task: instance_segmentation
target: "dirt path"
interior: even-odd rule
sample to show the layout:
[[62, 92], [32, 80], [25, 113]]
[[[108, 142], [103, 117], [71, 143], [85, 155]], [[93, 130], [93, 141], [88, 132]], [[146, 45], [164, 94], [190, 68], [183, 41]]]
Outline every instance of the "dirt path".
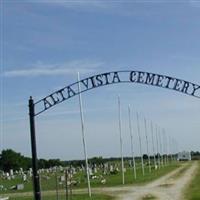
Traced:
[[[144, 196], [150, 195], [157, 198], [154, 199], [163, 200], [183, 200], [182, 191], [183, 193], [184, 188], [190, 181], [198, 166], [196, 162], [194, 162], [190, 167], [185, 170], [186, 166], [187, 165], [183, 165], [183, 166], [156, 180], [143, 186], [131, 186], [117, 187], [95, 188], [91, 191], [95, 193], [99, 193], [108, 194], [114, 196], [118, 200], [142, 200]], [[85, 189], [76, 189], [78, 190], [74, 190], [74, 193], [84, 193], [88, 191]], [[44, 194], [42, 195], [50, 195], [55, 193], [55, 191], [46, 191], [42, 193]], [[28, 193], [23, 193], [23, 197], [24, 196], [31, 196], [33, 192], [26, 192]], [[19, 194], [14, 193], [16, 194], [9, 194], [10, 198], [12, 196], [21, 196], [22, 194], [18, 193]], [[60, 194], [65, 192], [63, 191], [59, 191]]]
[[160, 178], [144, 186], [133, 186], [117, 188], [104, 188], [102, 192], [105, 192], [109, 194], [112, 194], [117, 197], [117, 200], [142, 200], [146, 195], [146, 197], [151, 196], [156, 198], [154, 199], [163, 200], [183, 200], [184, 198], [182, 195], [183, 191], [185, 187], [190, 181], [192, 178], [192, 174], [194, 174], [197, 168], [197, 163], [193, 163], [188, 169], [184, 170], [183, 169], [185, 166], [182, 167]]

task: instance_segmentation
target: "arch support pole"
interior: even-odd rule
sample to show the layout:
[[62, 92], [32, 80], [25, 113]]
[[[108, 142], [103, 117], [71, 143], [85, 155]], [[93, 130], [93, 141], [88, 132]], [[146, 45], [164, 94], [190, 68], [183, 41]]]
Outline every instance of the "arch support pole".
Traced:
[[29, 102], [29, 111], [30, 129], [31, 141], [32, 159], [33, 177], [33, 181], [34, 195], [34, 199], [37, 200], [41, 200], [41, 197], [40, 184], [38, 172], [37, 157], [36, 143], [35, 130], [35, 115], [34, 102], [32, 98], [33, 97], [30, 97]]

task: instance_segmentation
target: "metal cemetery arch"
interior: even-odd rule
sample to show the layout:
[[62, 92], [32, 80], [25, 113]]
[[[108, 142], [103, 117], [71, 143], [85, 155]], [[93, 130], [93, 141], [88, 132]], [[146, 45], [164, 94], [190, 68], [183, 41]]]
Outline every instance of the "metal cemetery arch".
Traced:
[[[37, 160], [36, 142], [35, 133], [35, 117], [40, 114], [44, 112], [54, 106], [62, 102], [79, 94], [95, 88], [112, 84], [121, 83], [137, 83], [169, 89], [189, 95], [200, 99], [200, 85], [196, 84], [176, 78], [164, 75], [157, 74], [148, 72], [136, 71], [126, 70], [128, 71], [118, 71], [108, 72], [91, 76], [71, 84], [61, 89], [56, 91], [53, 93], [34, 103], [32, 97], [30, 97], [29, 102], [30, 129], [31, 137], [32, 159], [33, 174], [34, 192], [35, 200], [41, 200], [40, 186], [38, 173]], [[79, 93], [78, 86], [79, 82], [83, 89]]]

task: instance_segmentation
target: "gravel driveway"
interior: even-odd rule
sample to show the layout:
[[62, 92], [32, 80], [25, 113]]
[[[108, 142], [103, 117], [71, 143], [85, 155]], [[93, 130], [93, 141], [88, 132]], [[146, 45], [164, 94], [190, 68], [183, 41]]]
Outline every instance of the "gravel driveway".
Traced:
[[[191, 180], [198, 166], [196, 162], [193, 163], [193, 164], [178, 177], [176, 177], [176, 175], [179, 171], [185, 167], [185, 165], [162, 177], [150, 183], [143, 186], [131, 186], [106, 188], [102, 189], [101, 192], [113, 195], [117, 197], [117, 200], [141, 200], [145, 197], [152, 196], [159, 200], [182, 200], [184, 199], [183, 194], [184, 189]], [[99, 189], [95, 190], [96, 192], [100, 192]]]

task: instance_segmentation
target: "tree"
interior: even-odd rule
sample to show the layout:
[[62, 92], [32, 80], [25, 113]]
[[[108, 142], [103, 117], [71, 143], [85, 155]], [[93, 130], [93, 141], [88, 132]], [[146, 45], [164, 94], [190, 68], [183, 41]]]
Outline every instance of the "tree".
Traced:
[[49, 159], [47, 162], [47, 166], [45, 166], [49, 168], [50, 167], [59, 166], [63, 166], [62, 160], [61, 162], [60, 159]]
[[9, 172], [10, 169], [17, 170], [21, 169], [19, 168], [27, 169], [31, 167], [31, 159], [23, 156], [19, 153], [16, 152], [11, 149], [6, 149], [8, 150], [3, 150], [0, 155], [0, 169], [3, 170], [7, 172]]
[[143, 154], [143, 159], [146, 160], [148, 159], [148, 155], [147, 154]]
[[100, 155], [100, 157], [94, 157], [89, 159], [89, 163], [95, 164], [99, 164], [104, 163], [103, 159]]

